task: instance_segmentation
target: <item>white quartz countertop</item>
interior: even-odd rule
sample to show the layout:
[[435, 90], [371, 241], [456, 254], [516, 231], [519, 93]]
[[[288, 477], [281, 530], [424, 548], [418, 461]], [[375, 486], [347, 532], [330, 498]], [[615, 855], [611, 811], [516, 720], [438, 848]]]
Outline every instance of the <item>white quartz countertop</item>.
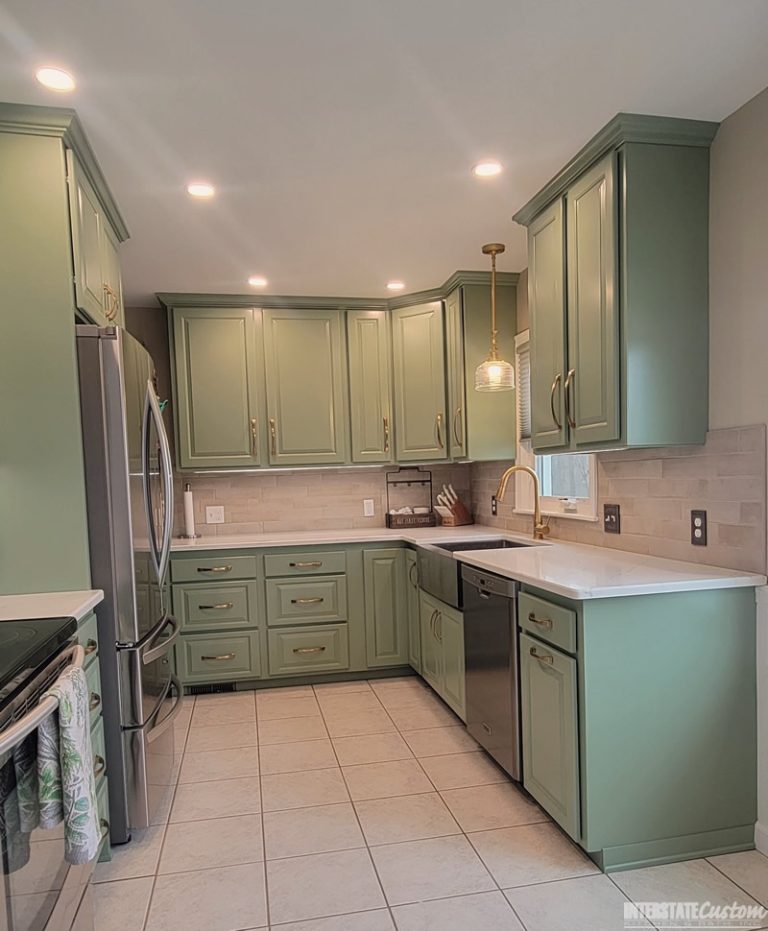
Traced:
[[104, 594], [100, 589], [76, 591], [29, 594], [21, 594], [0, 596], [0, 621], [7, 621], [61, 617], [73, 617], [78, 621], [103, 600]]
[[[457, 551], [453, 556], [462, 562], [576, 600], [669, 592], [758, 586], [766, 584], [766, 576], [626, 552], [602, 547], [553, 541], [509, 549]], [[179, 553], [225, 549], [391, 542], [423, 544], [453, 541], [503, 538], [529, 544], [534, 543], [529, 536], [500, 531], [482, 524], [456, 528], [443, 527], [393, 530], [382, 528], [321, 531], [305, 531], [226, 536], [202, 537], [192, 541], [180, 539], [174, 540], [173, 551]]]

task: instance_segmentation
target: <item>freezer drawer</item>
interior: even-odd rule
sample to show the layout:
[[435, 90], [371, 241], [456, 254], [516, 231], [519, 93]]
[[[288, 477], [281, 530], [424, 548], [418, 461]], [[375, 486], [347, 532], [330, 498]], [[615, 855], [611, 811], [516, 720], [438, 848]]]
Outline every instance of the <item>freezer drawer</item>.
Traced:
[[172, 673], [173, 648], [179, 636], [180, 626], [173, 617], [168, 616], [157, 629], [136, 647], [119, 649], [121, 684], [121, 723], [123, 727], [132, 728], [141, 727], [155, 717], [160, 705], [166, 698]]

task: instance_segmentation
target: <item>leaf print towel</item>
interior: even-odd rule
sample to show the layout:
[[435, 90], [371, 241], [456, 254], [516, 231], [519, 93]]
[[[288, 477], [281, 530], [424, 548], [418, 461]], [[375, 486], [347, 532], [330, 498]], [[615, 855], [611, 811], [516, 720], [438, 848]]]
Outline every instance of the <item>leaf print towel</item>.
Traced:
[[53, 768], [46, 768], [51, 759], [49, 733], [38, 741], [38, 774], [41, 811], [46, 812], [46, 819], [54, 814], [58, 800], [59, 785], [65, 828], [65, 857], [68, 862], [74, 864], [87, 863], [95, 857], [99, 847], [100, 837], [90, 732], [90, 714], [88, 704], [88, 689], [84, 670], [71, 665], [45, 694], [55, 696], [59, 703], [58, 713], [50, 716], [58, 722], [58, 755], [61, 777], [58, 785]]

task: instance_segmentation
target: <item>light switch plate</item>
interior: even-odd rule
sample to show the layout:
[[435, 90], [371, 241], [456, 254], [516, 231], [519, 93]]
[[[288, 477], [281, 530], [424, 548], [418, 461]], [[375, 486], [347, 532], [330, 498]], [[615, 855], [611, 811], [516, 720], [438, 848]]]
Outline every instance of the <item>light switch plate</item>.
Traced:
[[369, 498], [363, 500], [363, 512], [364, 516], [369, 517], [374, 516], [374, 500]]
[[209, 524], [221, 524], [225, 522], [224, 513], [224, 506], [206, 506], [206, 522]]

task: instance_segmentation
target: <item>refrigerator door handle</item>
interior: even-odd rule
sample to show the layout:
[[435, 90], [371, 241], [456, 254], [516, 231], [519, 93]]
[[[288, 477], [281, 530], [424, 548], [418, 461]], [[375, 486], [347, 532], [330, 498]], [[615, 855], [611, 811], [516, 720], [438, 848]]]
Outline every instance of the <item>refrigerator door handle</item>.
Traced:
[[164, 717], [154, 724], [148, 729], [146, 737], [147, 743], [151, 743], [163, 734], [170, 726], [181, 710], [183, 702], [183, 688], [180, 681], [177, 677], [172, 675], [170, 682], [170, 690], [176, 691], [176, 699], [170, 711]]
[[[151, 381], [148, 381], [145, 405], [144, 432], [142, 447], [142, 467], [144, 487], [145, 508], [150, 535], [151, 549], [159, 586], [162, 591], [169, 562], [172, 539], [173, 515], [173, 479], [170, 446], [165, 429], [159, 402]], [[160, 548], [157, 544], [149, 485], [150, 464], [149, 459], [149, 435], [150, 417], [154, 422], [158, 438], [164, 497], [162, 538]]]
[[157, 545], [157, 537], [152, 504], [150, 484], [150, 429], [153, 417], [151, 397], [154, 392], [150, 383], [148, 382], [145, 397], [144, 414], [142, 422], [141, 452], [142, 458], [142, 481], [145, 512], [149, 535], [150, 551], [156, 574], [159, 579], [160, 552]]
[[[169, 614], [160, 628], [152, 635], [141, 650], [142, 661], [143, 665], [148, 665], [169, 652], [170, 648], [178, 638], [180, 633], [180, 623], [173, 617]], [[169, 625], [173, 626], [170, 636], [161, 640], [160, 637]]]

